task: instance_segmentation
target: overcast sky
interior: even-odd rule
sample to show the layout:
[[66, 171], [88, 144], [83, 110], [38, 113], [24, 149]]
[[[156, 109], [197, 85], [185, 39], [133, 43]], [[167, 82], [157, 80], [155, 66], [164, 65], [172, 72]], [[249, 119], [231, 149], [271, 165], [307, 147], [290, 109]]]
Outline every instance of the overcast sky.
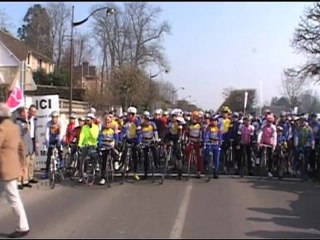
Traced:
[[[285, 67], [295, 66], [304, 62], [303, 56], [295, 54], [290, 45], [294, 30], [299, 23], [305, 7], [312, 4], [312, 2], [290, 2], [286, 3], [270, 2], [238, 2], [153, 2], [149, 4], [161, 7], [162, 12], [159, 20], [168, 20], [172, 28], [172, 34], [165, 37], [164, 45], [166, 54], [171, 66], [171, 71], [167, 74], [160, 74], [158, 78], [172, 82], [176, 88], [182, 87], [186, 89], [177, 91], [180, 98], [192, 95], [186, 99], [193, 102], [205, 109], [216, 109], [223, 102], [222, 91], [226, 87], [241, 88], [255, 88], [260, 95], [260, 80], [262, 84], [262, 97], [263, 103], [270, 101], [273, 96], [279, 96], [280, 92], [282, 72]], [[15, 27], [14, 34], [22, 24], [22, 20], [28, 8], [37, 2], [0, 2], [0, 8], [8, 13]], [[67, 4], [75, 6], [75, 21], [86, 18], [95, 2], [68, 2]], [[90, 23], [86, 23], [80, 26], [82, 32], [89, 31]], [[319, 90], [319, 86], [313, 88]], [[156, 72], [156, 68], [151, 70]]]

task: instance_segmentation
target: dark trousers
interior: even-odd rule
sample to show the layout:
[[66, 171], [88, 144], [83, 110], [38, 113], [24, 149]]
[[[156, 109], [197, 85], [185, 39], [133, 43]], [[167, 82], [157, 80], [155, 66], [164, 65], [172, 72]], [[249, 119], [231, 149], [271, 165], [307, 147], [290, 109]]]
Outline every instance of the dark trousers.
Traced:
[[157, 159], [156, 149], [155, 146], [151, 145], [152, 146], [148, 146], [143, 149], [144, 159], [144, 172], [145, 176], [147, 175], [149, 168], [150, 163], [149, 154], [149, 148], [152, 153], [155, 166], [157, 162], [156, 158]]
[[240, 144], [240, 148], [239, 152], [241, 153], [240, 158], [237, 159], [238, 161], [239, 170], [242, 166], [242, 162], [243, 162], [242, 158], [244, 158], [244, 152], [246, 153], [247, 161], [247, 165], [249, 172], [251, 171], [252, 167], [251, 156], [252, 158], [251, 153], [251, 147], [253, 147], [249, 144]]
[[107, 159], [109, 154], [111, 154], [112, 158], [112, 163], [113, 165], [113, 161], [118, 159], [119, 155], [118, 151], [114, 148], [113, 148], [106, 150], [102, 151], [102, 162], [101, 177], [104, 178], [105, 178], [106, 172]]

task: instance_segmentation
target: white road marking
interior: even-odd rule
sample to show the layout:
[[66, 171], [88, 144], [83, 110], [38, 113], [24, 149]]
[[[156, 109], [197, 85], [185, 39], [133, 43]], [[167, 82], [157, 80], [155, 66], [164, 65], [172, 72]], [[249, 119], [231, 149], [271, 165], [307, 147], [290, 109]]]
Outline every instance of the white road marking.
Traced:
[[182, 232], [184, 225], [188, 208], [189, 203], [191, 194], [192, 187], [192, 183], [188, 185], [187, 185], [182, 201], [182, 202], [179, 209], [178, 208], [178, 213], [173, 227], [170, 236], [170, 238], [181, 238]]

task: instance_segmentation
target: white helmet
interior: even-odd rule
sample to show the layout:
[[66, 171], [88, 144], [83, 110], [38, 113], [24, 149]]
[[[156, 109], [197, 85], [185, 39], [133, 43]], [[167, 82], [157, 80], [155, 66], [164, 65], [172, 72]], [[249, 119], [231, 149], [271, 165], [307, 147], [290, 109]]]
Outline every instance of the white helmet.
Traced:
[[181, 109], [177, 108], [176, 108], [172, 110], [170, 114], [172, 117], [172, 115], [179, 116], [183, 116], [183, 111]]
[[150, 117], [150, 112], [146, 111], [144, 111], [143, 114], [144, 117]]
[[136, 114], [137, 112], [137, 108], [136, 108], [132, 106], [130, 106], [127, 111], [129, 113], [131, 113]]
[[52, 117], [59, 117], [60, 115], [58, 111], [53, 111], [51, 114]]
[[162, 109], [156, 109], [154, 112], [154, 114], [161, 115], [162, 113]]

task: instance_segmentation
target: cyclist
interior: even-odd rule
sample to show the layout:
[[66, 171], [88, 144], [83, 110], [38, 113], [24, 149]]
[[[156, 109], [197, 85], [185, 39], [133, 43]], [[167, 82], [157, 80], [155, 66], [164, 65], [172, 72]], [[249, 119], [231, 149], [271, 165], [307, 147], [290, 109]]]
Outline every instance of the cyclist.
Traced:
[[69, 124], [67, 126], [65, 137], [65, 144], [67, 145], [72, 143], [74, 139], [74, 131], [73, 131], [76, 126], [76, 117], [72, 114], [69, 119]]
[[301, 116], [299, 120], [299, 124], [298, 126], [295, 130], [293, 138], [294, 138], [295, 154], [294, 161], [294, 165], [296, 172], [299, 168], [300, 163], [301, 164], [299, 161], [299, 154], [302, 152], [304, 155], [305, 161], [306, 159], [305, 169], [302, 169], [302, 175], [303, 173], [305, 179], [309, 178], [308, 177], [307, 170], [307, 166], [309, 162], [310, 152], [315, 146], [314, 135], [311, 127], [307, 124], [307, 120], [305, 116]]
[[188, 140], [185, 151], [186, 157], [186, 159], [189, 159], [191, 153], [192, 147], [194, 148], [195, 152], [195, 156], [197, 164], [197, 177], [200, 178], [200, 176], [202, 169], [202, 162], [200, 156], [200, 142], [202, 139], [202, 127], [200, 123], [200, 115], [198, 111], [193, 111], [191, 115], [191, 122], [187, 128], [185, 134]]
[[[204, 166], [205, 164], [205, 167], [209, 160], [210, 154], [211, 151], [213, 153], [214, 167], [213, 171], [214, 173], [214, 178], [218, 178], [218, 173], [220, 161], [220, 155], [222, 140], [222, 132], [218, 125], [218, 119], [219, 118], [212, 114], [210, 123], [207, 128], [203, 135], [203, 141], [205, 145], [204, 152]], [[211, 144], [212, 145], [207, 145], [207, 144]]]
[[60, 160], [61, 165], [63, 165], [62, 150], [62, 141], [63, 137], [62, 132], [62, 126], [59, 120], [59, 116], [60, 116], [59, 112], [55, 111], [54, 110], [51, 114], [51, 120], [47, 122], [46, 126], [45, 135], [45, 143], [47, 150], [48, 148], [47, 155], [46, 166], [45, 173], [42, 177], [42, 178], [47, 179], [50, 165], [51, 158], [53, 151], [53, 147], [52, 149], [51, 145], [55, 145], [57, 147], [58, 151], [58, 156]]
[[219, 124], [221, 129], [222, 135], [222, 139], [223, 141], [221, 147], [222, 151], [223, 163], [223, 173], [226, 173], [226, 162], [223, 160], [225, 160], [223, 156], [227, 156], [227, 151], [229, 147], [230, 143], [230, 131], [231, 120], [229, 116], [231, 112], [229, 108], [230, 107], [224, 106], [222, 109], [222, 116], [220, 119]]
[[280, 116], [279, 120], [278, 120], [276, 125], [282, 127], [283, 131], [283, 134], [286, 139], [286, 141], [290, 139], [289, 138], [291, 134], [291, 126], [288, 120], [287, 119], [286, 112], [282, 111], [280, 114]]
[[262, 127], [260, 132], [259, 133], [257, 141], [258, 145], [260, 149], [260, 159], [262, 155], [262, 149], [260, 148], [260, 144], [270, 145], [270, 148], [267, 148], [268, 169], [268, 177], [272, 177], [273, 176], [271, 172], [272, 170], [272, 154], [275, 149], [277, 142], [277, 137], [276, 128], [274, 124], [274, 118], [273, 114], [268, 114], [266, 117], [266, 122]]
[[251, 154], [252, 152], [251, 150], [252, 146], [252, 142], [254, 134], [254, 126], [252, 125], [251, 124], [248, 116], [244, 116], [243, 119], [243, 124], [239, 127], [238, 134], [239, 136], [240, 134], [240, 149], [241, 157], [238, 158], [238, 169], [241, 169], [242, 165], [242, 160], [243, 154], [242, 156], [243, 151], [246, 151], [247, 160], [247, 164], [249, 175], [253, 175], [252, 170]]
[[[105, 183], [106, 167], [109, 150], [112, 157], [115, 162], [115, 169], [117, 170], [119, 165], [118, 161], [119, 155], [119, 153], [115, 147], [116, 146], [118, 145], [119, 139], [119, 135], [117, 127], [118, 126], [114, 124], [111, 114], [107, 113], [104, 117], [105, 117], [105, 121], [103, 125], [98, 138], [98, 145], [100, 149], [103, 149], [101, 153], [102, 153], [102, 162], [101, 175], [101, 179], [99, 183], [100, 185], [104, 185]], [[116, 165], [117, 162], [117, 167]]]
[[185, 122], [182, 116], [183, 113], [181, 109], [173, 109], [170, 114], [170, 119], [168, 123], [168, 133], [165, 139], [168, 139], [168, 141], [172, 141], [173, 145], [173, 156], [175, 156], [177, 161], [178, 177], [179, 181], [182, 177], [182, 158], [181, 143], [181, 139], [183, 127], [183, 125]]
[[[80, 165], [80, 170], [79, 168], [80, 176], [78, 182], [82, 184], [83, 180], [84, 175], [83, 175], [86, 171], [87, 166], [83, 164], [85, 159], [88, 156], [90, 149], [95, 148], [97, 147], [99, 132], [99, 127], [98, 125], [94, 123], [95, 117], [93, 113], [88, 113], [85, 120], [85, 125], [82, 126], [81, 131], [79, 137], [78, 146], [81, 150]], [[82, 167], [84, 167], [84, 171], [82, 171]]]
[[316, 149], [318, 149], [320, 142], [319, 140], [320, 136], [320, 123], [317, 117], [317, 115], [316, 113], [312, 113], [311, 116], [311, 118], [309, 122], [309, 125], [312, 129], [315, 143], [315, 147], [312, 151], [311, 149], [310, 158], [310, 168], [311, 174], [315, 177], [314, 175], [315, 171], [316, 161], [318, 161], [318, 162], [317, 166], [319, 170], [319, 155], [317, 160], [316, 158]]
[[[133, 144], [132, 151], [132, 156], [134, 171], [134, 179], [138, 181], [140, 179], [138, 173], [137, 175], [138, 163], [138, 154], [139, 148], [141, 141], [141, 124], [140, 120], [136, 117], [137, 112], [137, 108], [132, 106], [130, 106], [127, 111], [128, 115], [128, 119], [126, 123], [123, 126], [120, 136], [120, 139], [121, 143], [124, 139], [126, 143]], [[122, 154], [122, 157], [125, 157], [125, 154]], [[127, 152], [126, 148], [124, 152]]]
[[148, 178], [147, 177], [148, 170], [149, 166], [149, 155], [148, 153], [150, 149], [151, 151], [153, 156], [155, 167], [156, 169], [158, 166], [158, 160], [156, 152], [156, 148], [154, 144], [151, 143], [158, 142], [159, 142], [158, 132], [157, 129], [156, 125], [151, 119], [150, 113], [146, 110], [143, 115], [144, 120], [141, 126], [142, 132], [142, 143], [146, 146], [143, 150], [144, 158], [144, 179]]

